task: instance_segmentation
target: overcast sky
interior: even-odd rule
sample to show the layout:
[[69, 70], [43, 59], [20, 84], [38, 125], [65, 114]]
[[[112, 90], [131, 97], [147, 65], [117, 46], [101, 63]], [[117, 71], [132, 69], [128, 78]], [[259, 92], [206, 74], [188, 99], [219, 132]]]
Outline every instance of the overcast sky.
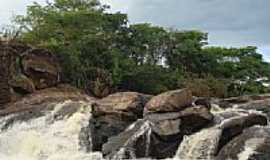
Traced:
[[[259, 47], [259, 51], [264, 54], [265, 59], [270, 60], [270, 0], [102, 0], [102, 2], [112, 5], [111, 11], [119, 11], [128, 13], [129, 17], [131, 23], [144, 22], [151, 22], [151, 23], [167, 27], [171, 27], [185, 30], [196, 29], [209, 33], [209, 43], [212, 45], [233, 46], [235, 47], [249, 45], [255, 45]], [[8, 24], [12, 15], [19, 14], [24, 14], [26, 6], [34, 0], [0, 0], [0, 24]], [[46, 0], [36, 0], [36, 1], [44, 3]]]

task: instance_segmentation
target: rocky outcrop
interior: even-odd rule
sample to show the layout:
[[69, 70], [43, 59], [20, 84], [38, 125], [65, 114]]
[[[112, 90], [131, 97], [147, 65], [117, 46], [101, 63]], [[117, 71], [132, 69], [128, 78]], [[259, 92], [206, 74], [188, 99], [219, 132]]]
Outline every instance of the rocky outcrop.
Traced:
[[66, 100], [79, 101], [95, 102], [95, 98], [87, 96], [81, 91], [75, 88], [68, 85], [60, 85], [55, 87], [42, 90], [35, 92], [35, 93], [24, 96], [21, 100], [4, 105], [3, 110], [0, 110], [0, 116], [11, 114], [18, 112], [27, 111], [31, 111], [35, 109], [40, 110], [47, 107], [48, 106], [52, 106], [49, 104], [53, 104], [62, 102]]
[[60, 74], [61, 70], [57, 61], [53, 54], [43, 49], [34, 49], [28, 45], [17, 43], [1, 43], [0, 46], [0, 110], [4, 104], [20, 99], [23, 95], [35, 92], [35, 90], [38, 90], [47, 88], [52, 87], [58, 84], [60, 79]]
[[143, 120], [140, 120], [133, 124], [124, 132], [115, 137], [111, 138], [103, 147], [103, 153], [110, 159], [116, 159], [120, 157], [130, 159], [150, 157], [159, 159], [164, 158], [173, 157], [184, 135], [188, 135], [193, 133], [208, 125], [212, 120], [213, 116], [206, 107], [199, 106], [187, 108], [180, 112], [174, 112], [159, 114], [160, 113], [146, 115]]
[[14, 72], [14, 65], [16, 54], [16, 53], [13, 49], [6, 46], [7, 45], [0, 44], [0, 109], [1, 109], [3, 105], [11, 101], [11, 92], [9, 84], [9, 80]]
[[22, 65], [24, 74], [25, 74], [32, 79], [37, 89], [42, 89], [51, 87], [56, 85], [60, 80], [60, 67], [56, 59], [51, 52], [48, 51], [43, 49], [32, 49], [25, 53], [22, 57]]
[[145, 109], [145, 113], [158, 113], [171, 112], [175, 112], [180, 111], [184, 109], [192, 104], [192, 95], [190, 90], [186, 89], [180, 89], [182, 90], [178, 90], [166, 92], [161, 94], [154, 97], [146, 104]]
[[143, 112], [144, 106], [151, 96], [138, 93], [134, 92], [123, 92], [119, 93], [113, 94], [98, 101], [93, 107], [93, 114], [94, 118], [91, 121], [91, 131], [94, 140], [93, 145], [93, 149], [98, 151], [101, 150], [103, 144], [107, 142], [108, 138], [118, 135], [121, 132], [125, 130], [127, 126], [134, 122], [138, 119], [143, 117]]
[[[134, 92], [124, 92], [116, 93], [102, 99], [96, 99], [75, 88], [68, 85], [57, 85], [53, 87], [35, 91], [31, 94], [31, 83], [22, 82], [9, 82], [11, 89], [25, 95], [16, 101], [5, 104], [0, 111], [0, 159], [33, 159], [37, 160], [48, 159], [66, 159], [70, 160], [85, 159], [137, 159], [141, 158], [154, 159], [163, 159], [168, 158], [197, 160], [202, 159], [210, 160], [215, 159], [239, 159], [243, 158], [258, 159], [269, 159], [269, 99], [261, 97], [236, 104], [231, 101], [233, 108], [227, 107], [221, 108], [208, 99], [192, 97], [186, 89], [167, 92], [153, 97], [148, 95]], [[215, 100], [219, 102], [223, 100]]]

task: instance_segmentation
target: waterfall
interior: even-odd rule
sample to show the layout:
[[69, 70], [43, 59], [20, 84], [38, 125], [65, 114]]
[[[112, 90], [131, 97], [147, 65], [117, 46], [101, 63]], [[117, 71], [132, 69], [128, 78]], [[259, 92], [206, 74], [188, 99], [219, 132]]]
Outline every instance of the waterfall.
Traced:
[[221, 136], [222, 130], [216, 127], [212, 127], [214, 128], [206, 129], [202, 130], [202, 131], [190, 136], [186, 136], [182, 142], [177, 153], [177, 158], [182, 159], [195, 159], [212, 160], [215, 153], [218, 147], [218, 143], [219, 139]]
[[[190, 159], [194, 160], [198, 159], [209, 160], [215, 159], [216, 154], [219, 148], [219, 142], [222, 136], [222, 134], [223, 128], [227, 126], [232, 120], [236, 121], [252, 113], [261, 114], [263, 114], [262, 113], [258, 111], [248, 110], [250, 111], [239, 109], [238, 110], [237, 106], [227, 109], [222, 109], [217, 106], [215, 106], [211, 112], [214, 114], [215, 118], [215, 123], [212, 127], [206, 128], [194, 134], [188, 136], [184, 136], [184, 138], [179, 147], [175, 157], [174, 156], [174, 160], [183, 160]], [[255, 147], [251, 148], [250, 147], [246, 147], [247, 149], [243, 153], [239, 155], [239, 159], [243, 159], [251, 154]]]
[[83, 128], [88, 126], [89, 121], [91, 117], [91, 108], [85, 102], [80, 102], [74, 106], [78, 109], [72, 113], [65, 113], [66, 108], [75, 107], [71, 105], [72, 101], [67, 101], [63, 103], [56, 104], [53, 110], [46, 111], [46, 114], [27, 120], [16, 120], [16, 114], [1, 118], [0, 119], [1, 124], [0, 137], [0, 160], [5, 160], [76, 160], [103, 159], [100, 153], [87, 153], [80, 144], [80, 133]]

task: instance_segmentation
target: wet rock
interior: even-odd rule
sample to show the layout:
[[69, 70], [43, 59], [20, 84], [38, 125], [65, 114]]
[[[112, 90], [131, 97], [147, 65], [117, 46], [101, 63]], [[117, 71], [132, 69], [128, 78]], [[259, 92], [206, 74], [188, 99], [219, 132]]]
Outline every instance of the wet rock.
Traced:
[[225, 108], [230, 108], [234, 106], [241, 105], [243, 105], [251, 102], [258, 101], [269, 100], [270, 98], [270, 94], [262, 94], [260, 95], [252, 95], [248, 96], [248, 95], [237, 97], [233, 97], [220, 100], [216, 101], [216, 105], [217, 103], [220, 107]]
[[256, 113], [242, 112], [238, 112], [236, 109], [234, 112], [230, 111], [225, 111], [222, 113], [217, 115], [221, 121], [215, 121], [215, 124], [209, 126], [199, 131], [184, 138], [180, 145], [175, 158], [182, 159], [199, 159], [210, 160], [214, 159], [221, 149], [229, 143], [236, 137], [242, 134], [243, 130], [244, 130], [250, 127], [259, 125], [263, 126], [267, 124], [266, 118], [260, 114]]
[[123, 132], [116, 136], [109, 139], [108, 143], [104, 144], [102, 149], [102, 153], [108, 157], [106, 158], [113, 159], [134, 159], [138, 158], [147, 157], [149, 156], [149, 144], [151, 133], [151, 122], [150, 122], [146, 120], [139, 120], [130, 126]]
[[259, 111], [265, 114], [265, 116], [266, 114], [269, 120], [270, 118], [270, 99], [266, 99], [264, 100], [259, 100], [253, 101], [243, 104], [240, 105], [236, 108], [247, 110], [254, 110]]
[[180, 112], [162, 113], [149, 114], [145, 116], [143, 120], [139, 120], [135, 123], [131, 125], [128, 129], [117, 136], [109, 139], [108, 143], [103, 146], [103, 152], [108, 158], [115, 159], [119, 159], [119, 157], [130, 158], [145, 158], [150, 157], [159, 159], [173, 157], [184, 135], [193, 133], [206, 126], [211, 122], [213, 117], [209, 111], [206, 107], [199, 106], [197, 107], [191, 107], [184, 110]]
[[210, 111], [211, 107], [211, 102], [210, 98], [196, 98], [196, 100], [194, 102], [195, 105], [200, 106], [204, 106], [208, 108]]
[[180, 89], [182, 90], [178, 90], [166, 92], [156, 96], [151, 99], [146, 105], [145, 110], [145, 114], [150, 113], [158, 113], [171, 112], [175, 112], [180, 111], [184, 109], [192, 104], [192, 96], [191, 91], [190, 91], [187, 89]]
[[107, 142], [108, 138], [115, 136], [126, 129], [129, 125], [138, 119], [143, 117], [143, 112], [144, 106], [151, 96], [138, 93], [134, 92], [120, 92], [122, 93], [117, 93], [104, 98], [98, 101], [93, 107], [93, 115], [94, 117], [91, 121], [91, 131], [94, 140], [93, 144], [93, 148], [95, 151], [99, 151], [102, 149], [102, 145]]
[[249, 114], [249, 115], [232, 118], [227, 121], [225, 120], [221, 125], [222, 133], [219, 141], [219, 145], [218, 150], [220, 150], [223, 146], [229, 142], [235, 137], [243, 132], [244, 129], [257, 125], [263, 126], [267, 125], [267, 118], [264, 116], [259, 114], [251, 113], [253, 114]]
[[219, 153], [217, 157], [217, 159], [248, 159], [265, 160], [270, 158], [270, 132], [269, 127], [261, 127], [257, 126], [244, 130], [244, 132], [235, 138], [231, 141], [225, 146], [222, 149]]
[[56, 59], [53, 55], [53, 54], [46, 50], [42, 49], [32, 49], [23, 55], [22, 60], [23, 71], [26, 75], [32, 79], [37, 89], [42, 89], [52, 87], [59, 83], [60, 79], [60, 73], [61, 71], [58, 63]]

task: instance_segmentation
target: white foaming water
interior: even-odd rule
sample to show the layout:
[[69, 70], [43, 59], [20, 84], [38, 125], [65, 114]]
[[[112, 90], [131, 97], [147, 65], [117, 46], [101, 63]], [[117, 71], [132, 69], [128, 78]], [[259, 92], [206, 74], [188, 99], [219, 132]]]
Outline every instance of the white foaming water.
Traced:
[[[3, 160], [87, 160], [102, 159], [102, 155], [99, 153], [88, 153], [84, 152], [82, 148], [79, 144], [79, 136], [81, 129], [87, 126], [91, 117], [91, 107], [87, 104], [82, 102], [78, 103], [78, 110], [71, 115], [62, 117], [61, 119], [53, 120], [58, 113], [63, 107], [68, 107], [68, 104], [72, 101], [67, 101], [63, 103], [57, 104], [53, 111], [48, 112], [45, 116], [34, 118], [25, 122], [26, 121], [17, 121], [12, 124], [9, 128], [0, 131], [0, 159]], [[8, 118], [6, 117], [0, 119], [1, 122], [5, 121]], [[3, 125], [1, 123], [1, 128]]]
[[251, 155], [258, 153], [255, 151], [260, 144], [264, 143], [264, 140], [266, 139], [262, 138], [254, 138], [252, 139], [251, 139], [247, 141], [246, 142], [244, 147], [244, 151], [239, 154], [238, 155], [238, 159], [241, 160], [247, 160], [249, 159]]
[[[261, 112], [257, 111], [250, 110], [250, 111], [239, 109], [235, 105], [234, 108], [223, 109], [218, 106], [214, 106], [212, 111], [211, 111], [216, 117], [220, 117], [222, 121], [214, 126], [209, 128], [206, 128], [194, 134], [189, 136], [185, 136], [184, 139], [181, 143], [175, 157], [174, 156], [173, 160], [184, 160], [188, 159], [193, 160], [197, 159], [210, 160], [214, 159], [218, 148], [218, 144], [220, 139], [222, 135], [222, 128], [228, 123], [233, 120], [236, 120], [241, 117], [246, 116], [253, 113], [259, 114], [263, 114]], [[243, 158], [240, 160], [246, 160], [245, 157], [247, 157], [251, 154], [253, 154], [254, 148], [246, 147], [246, 150], [239, 155], [239, 158]], [[235, 116], [229, 118], [225, 118], [225, 119], [221, 116], [219, 116], [223, 114], [221, 113], [235, 113]]]
[[190, 136], [186, 136], [182, 142], [176, 155], [175, 159], [184, 159], [182, 160], [189, 159], [201, 159], [205, 160], [209, 159], [209, 160], [213, 159], [213, 157], [217, 149], [218, 142], [221, 136], [222, 130], [217, 127], [213, 127], [211, 128], [205, 129]]
[[[146, 120], [136, 133], [125, 142], [123, 146], [128, 146], [128, 144], [133, 142], [141, 136], [146, 133], [147, 136], [146, 141], [146, 155], [147, 157], [149, 153], [150, 141], [151, 138], [150, 138], [152, 130], [151, 129], [151, 122]], [[136, 157], [133, 151], [129, 150], [127, 151], [126, 148], [122, 148], [110, 159], [116, 160], [125, 159], [125, 153], [128, 152], [130, 155], [132, 159], [136, 159]], [[136, 122], [132, 124], [126, 129], [126, 131], [131, 130], [136, 126]]]

